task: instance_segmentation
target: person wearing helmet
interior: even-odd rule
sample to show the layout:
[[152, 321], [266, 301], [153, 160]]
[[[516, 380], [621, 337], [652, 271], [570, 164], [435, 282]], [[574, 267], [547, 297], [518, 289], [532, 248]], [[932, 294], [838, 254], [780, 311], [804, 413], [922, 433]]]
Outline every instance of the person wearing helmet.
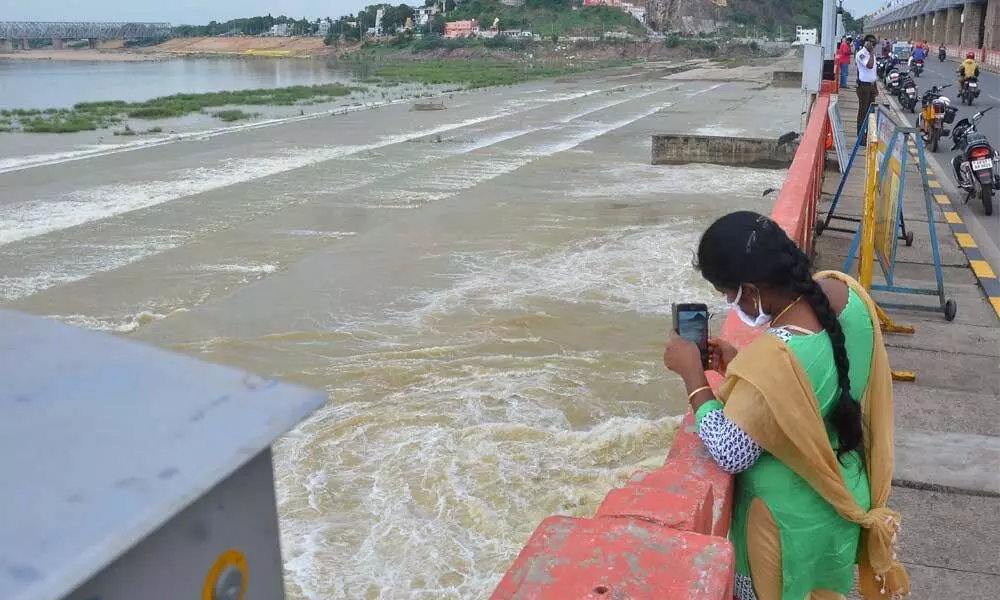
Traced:
[[965, 59], [960, 65], [958, 69], [958, 91], [961, 92], [964, 83], [967, 79], [979, 77], [979, 68], [975, 59], [975, 54], [972, 52], [968, 52]]

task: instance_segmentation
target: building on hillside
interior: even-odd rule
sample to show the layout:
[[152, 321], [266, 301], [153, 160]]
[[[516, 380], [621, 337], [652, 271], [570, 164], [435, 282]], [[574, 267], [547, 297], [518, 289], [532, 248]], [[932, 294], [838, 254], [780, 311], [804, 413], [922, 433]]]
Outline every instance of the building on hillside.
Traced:
[[478, 31], [478, 24], [475, 18], [470, 20], [447, 22], [445, 25], [445, 37], [450, 38], [456, 38], [471, 37], [476, 35]]
[[292, 25], [288, 23], [284, 23], [280, 24], [276, 24], [272, 26], [269, 32], [270, 36], [281, 37], [288, 37], [292, 35]]
[[331, 27], [331, 22], [324, 20], [319, 22], [319, 27], [317, 31], [316, 35], [320, 37], [326, 37]]
[[799, 44], [805, 44], [816, 45], [818, 38], [818, 33], [816, 28], [806, 29], [801, 26], [796, 26], [796, 42]]
[[523, 6], [525, 0], [500, 0], [500, 3], [509, 6], [518, 7]]
[[620, 7], [622, 4], [622, 0], [583, 0], [583, 6], [603, 6]]
[[414, 26], [421, 27], [428, 25], [433, 17], [442, 12], [438, 4], [430, 7], [420, 6], [409, 6], [413, 11]]

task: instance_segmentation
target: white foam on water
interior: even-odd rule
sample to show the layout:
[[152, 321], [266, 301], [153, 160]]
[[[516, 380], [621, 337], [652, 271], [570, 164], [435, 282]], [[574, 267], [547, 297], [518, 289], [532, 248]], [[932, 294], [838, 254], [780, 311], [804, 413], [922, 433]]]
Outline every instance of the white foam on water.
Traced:
[[142, 259], [179, 246], [183, 243], [184, 236], [176, 235], [146, 237], [133, 244], [77, 245], [78, 251], [67, 250], [74, 258], [74, 263], [63, 265], [61, 270], [55, 270], [24, 276], [0, 276], [0, 300], [7, 301], [14, 300], [34, 294], [54, 286], [81, 280], [100, 272], [110, 271]]
[[250, 264], [222, 264], [200, 265], [195, 267], [195, 270], [210, 272], [231, 273], [264, 274], [270, 274], [278, 271], [279, 266], [274, 264], [268, 264], [252, 263]]
[[[769, 188], [780, 188], [787, 174], [787, 170], [726, 167], [704, 164], [670, 165], [653, 165], [632, 164], [626, 165], [609, 166], [598, 173], [596, 178], [581, 182], [568, 181], [567, 195], [578, 198], [590, 198], [597, 197], [616, 198], [634, 196], [657, 196], [671, 194], [680, 194], [717, 197], [721, 201], [732, 201], [734, 197], [755, 198], [760, 199], [763, 192]], [[733, 205], [734, 209], [742, 207]]]
[[[369, 102], [354, 106], [343, 106], [320, 112], [264, 120], [182, 133], [177, 133], [120, 143], [91, 145], [73, 150], [26, 156], [0, 159], [0, 174], [20, 170], [137, 150], [167, 144], [188, 141], [203, 141], [217, 136], [327, 117], [336, 116], [411, 102], [416, 98], [404, 97], [399, 99], [377, 102]], [[556, 95], [533, 101], [547, 103], [572, 100], [607, 91], [602, 89], [596, 89], [577, 93]], [[501, 113], [489, 118], [498, 118], [518, 109], [527, 107], [532, 108], [538, 105], [510, 99]], [[445, 91], [432, 97], [438, 98], [455, 91]]]
[[300, 237], [318, 237], [338, 239], [355, 236], [359, 232], [349, 231], [326, 231], [302, 229], [292, 230], [284, 232], [290, 235]]
[[694, 220], [686, 219], [650, 228], [628, 228], [538, 254], [530, 248], [491, 254], [454, 254], [454, 258], [464, 276], [448, 289], [419, 294], [418, 301], [422, 306], [414, 316], [424, 319], [443, 313], [474, 310], [484, 314], [502, 310], [533, 310], [535, 298], [554, 299], [573, 304], [588, 303], [598, 305], [603, 310], [636, 312], [640, 314], [669, 315], [673, 299], [705, 291], [705, 285], [691, 267], [699, 235]]
[[692, 133], [698, 135], [702, 135], [726, 137], [731, 137], [745, 135], [747, 130], [724, 126], [720, 124], [710, 124], [696, 128]]
[[[676, 84], [674, 85], [657, 88], [647, 92], [638, 95], [621, 98], [604, 103], [598, 106], [565, 116], [558, 121], [562, 123], [568, 123], [589, 115], [624, 103], [667, 91], [674, 90], [683, 84]], [[610, 91], [616, 91], [618, 88], [616, 88]], [[619, 89], [626, 89], [623, 87]]]
[[[282, 540], [295, 597], [317, 599], [366, 597], [370, 598], [461, 599], [485, 597], [535, 524], [550, 513], [581, 514], [591, 511], [611, 486], [619, 485], [637, 469], [659, 465], [678, 422], [676, 418], [611, 417], [584, 429], [574, 429], [551, 398], [572, 396], [582, 406], [594, 400], [584, 388], [565, 390], [565, 378], [575, 376], [577, 368], [556, 356], [546, 364], [528, 360], [512, 365], [474, 365], [453, 376], [434, 374], [387, 397], [376, 406], [354, 405], [349, 413], [335, 404], [323, 409], [304, 428], [306, 434], [284, 439], [277, 447], [278, 484], [282, 516]], [[395, 422], [372, 423], [393, 414]], [[302, 472], [310, 464], [316, 471]]]
[[0, 207], [0, 245], [164, 203], [169, 201], [219, 188], [255, 180], [311, 165], [495, 119], [499, 115], [488, 115], [420, 131], [384, 137], [370, 144], [324, 148], [292, 149], [273, 156], [225, 160], [220, 166], [180, 170], [170, 175], [167, 179], [134, 184], [102, 186], [72, 192], [60, 198], [46, 198]]
[[124, 318], [116, 317], [80, 315], [48, 315], [49, 318], [74, 326], [100, 331], [125, 334], [134, 332], [144, 325], [176, 315], [188, 312], [188, 308], [178, 308], [165, 314], [152, 311], [143, 311], [134, 315], [130, 315]]

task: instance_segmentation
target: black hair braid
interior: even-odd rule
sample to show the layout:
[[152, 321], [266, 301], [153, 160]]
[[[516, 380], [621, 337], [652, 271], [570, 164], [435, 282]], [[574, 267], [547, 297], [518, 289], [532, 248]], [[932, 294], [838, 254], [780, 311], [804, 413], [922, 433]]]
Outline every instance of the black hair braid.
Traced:
[[765, 285], [795, 295], [800, 295], [809, 305], [831, 340], [835, 364], [838, 376], [839, 397], [827, 421], [840, 438], [837, 450], [838, 458], [861, 447], [863, 443], [863, 427], [860, 407], [850, 396], [849, 362], [845, 344], [845, 336], [838, 319], [823, 289], [812, 277], [809, 258], [784, 231], [777, 223], [765, 216], [749, 211], [737, 211], [719, 218], [705, 231], [699, 243], [695, 265], [706, 279], [720, 290], [736, 292], [743, 284]]
[[822, 288], [811, 275], [809, 258], [789, 239], [789, 253], [792, 259], [789, 271], [793, 290], [801, 295], [809, 305], [831, 340], [834, 361], [837, 369], [839, 390], [838, 400], [829, 416], [830, 423], [838, 434], [839, 442], [837, 449], [838, 458], [861, 447], [863, 440], [862, 417], [860, 405], [854, 401], [850, 393], [849, 360], [847, 354], [845, 337], [838, 318]]

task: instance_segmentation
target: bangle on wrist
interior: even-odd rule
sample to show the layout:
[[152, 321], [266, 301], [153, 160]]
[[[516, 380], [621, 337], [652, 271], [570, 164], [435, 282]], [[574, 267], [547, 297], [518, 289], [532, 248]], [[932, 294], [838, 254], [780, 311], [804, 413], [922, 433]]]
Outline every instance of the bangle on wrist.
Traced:
[[699, 387], [688, 394], [688, 402], [691, 402], [694, 396], [704, 391], [711, 391], [711, 386], [707, 385]]

